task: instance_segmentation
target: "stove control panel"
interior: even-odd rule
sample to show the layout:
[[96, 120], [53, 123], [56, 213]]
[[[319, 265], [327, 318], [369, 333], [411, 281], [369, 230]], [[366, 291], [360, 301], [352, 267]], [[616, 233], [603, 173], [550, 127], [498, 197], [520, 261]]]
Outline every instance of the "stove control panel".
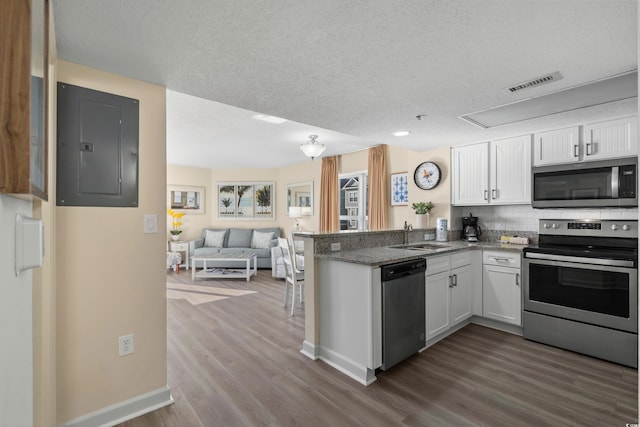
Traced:
[[568, 225], [568, 229], [572, 229], [593, 230], [599, 230], [602, 228], [602, 224], [599, 222], [569, 222]]
[[554, 235], [583, 236], [617, 237], [638, 238], [638, 224], [637, 220], [575, 220], [553, 219], [541, 219], [539, 222], [539, 234]]

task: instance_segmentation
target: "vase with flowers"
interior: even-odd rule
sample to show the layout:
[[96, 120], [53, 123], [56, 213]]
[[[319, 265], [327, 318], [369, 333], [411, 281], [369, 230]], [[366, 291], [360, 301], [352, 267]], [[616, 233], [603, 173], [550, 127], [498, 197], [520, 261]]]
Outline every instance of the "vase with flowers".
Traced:
[[176, 241], [179, 240], [180, 236], [182, 232], [179, 227], [183, 225], [181, 219], [185, 213], [183, 212], [177, 212], [171, 209], [168, 209], [167, 214], [172, 217], [171, 228], [170, 232], [172, 240]]
[[429, 216], [431, 211], [435, 205], [430, 201], [428, 202], [420, 202], [412, 204], [412, 209], [414, 209], [416, 216], [416, 229], [425, 229], [429, 227]]

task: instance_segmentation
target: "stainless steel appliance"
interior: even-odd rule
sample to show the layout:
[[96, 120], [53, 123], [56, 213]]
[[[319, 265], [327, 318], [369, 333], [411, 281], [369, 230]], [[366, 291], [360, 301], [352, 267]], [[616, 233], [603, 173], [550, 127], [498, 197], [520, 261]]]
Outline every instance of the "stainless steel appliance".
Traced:
[[382, 363], [381, 369], [386, 370], [425, 347], [425, 280], [426, 262], [424, 258], [404, 262], [381, 266], [382, 294]]
[[636, 220], [539, 220], [539, 245], [524, 248], [524, 296], [523, 333], [525, 338], [637, 368], [638, 354], [638, 276], [637, 272], [638, 224]]
[[637, 189], [637, 157], [539, 167], [534, 167], [532, 171], [532, 207], [537, 208], [588, 207], [634, 207], [638, 206]]
[[483, 233], [478, 223], [478, 217], [474, 217], [471, 212], [468, 217], [462, 217], [462, 240], [474, 242], [477, 242], [479, 237]]

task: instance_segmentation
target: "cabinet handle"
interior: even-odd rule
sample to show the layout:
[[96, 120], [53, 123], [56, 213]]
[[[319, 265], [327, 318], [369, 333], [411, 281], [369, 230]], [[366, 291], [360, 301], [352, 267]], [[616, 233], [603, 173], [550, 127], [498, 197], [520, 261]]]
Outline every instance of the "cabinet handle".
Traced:
[[453, 276], [453, 286], [457, 286], [457, 276], [455, 273]]
[[516, 285], [519, 286], [520, 286], [520, 273], [516, 273]]
[[488, 190], [484, 190], [484, 200], [488, 200]]
[[587, 143], [586, 146], [586, 155], [588, 156], [593, 154], [592, 149], [592, 143]]
[[577, 145], [574, 145], [574, 157], [579, 157], [579, 145], [575, 144]]
[[497, 189], [492, 189], [492, 199], [495, 199], [493, 200], [497, 199]]
[[500, 262], [500, 261], [505, 262], [509, 262], [510, 260], [509, 258], [503, 257], [492, 257], [494, 260]]
[[453, 278], [452, 276], [448, 276], [449, 282], [449, 286], [451, 289], [454, 285], [453, 284]]

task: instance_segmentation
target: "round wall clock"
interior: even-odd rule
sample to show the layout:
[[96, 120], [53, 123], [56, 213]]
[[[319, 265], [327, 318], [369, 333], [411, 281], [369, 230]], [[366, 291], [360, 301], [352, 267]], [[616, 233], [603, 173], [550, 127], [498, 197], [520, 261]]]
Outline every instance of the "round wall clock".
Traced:
[[437, 186], [440, 181], [441, 177], [441, 173], [440, 169], [436, 163], [430, 162], [424, 162], [415, 169], [414, 175], [414, 181], [417, 186], [422, 189], [427, 190], [432, 189]]

